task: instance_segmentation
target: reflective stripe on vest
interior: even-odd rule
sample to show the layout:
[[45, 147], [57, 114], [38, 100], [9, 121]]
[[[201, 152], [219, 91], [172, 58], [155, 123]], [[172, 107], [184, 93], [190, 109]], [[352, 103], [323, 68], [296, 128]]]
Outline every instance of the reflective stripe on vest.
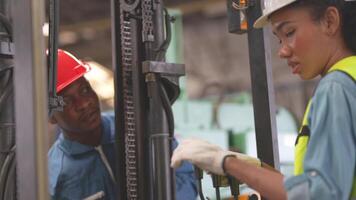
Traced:
[[[309, 140], [310, 132], [308, 118], [309, 113], [312, 99], [309, 102], [303, 118], [302, 126], [300, 130], [296, 141], [295, 154], [295, 162], [294, 173], [295, 175], [299, 175], [303, 173], [304, 171], [303, 164], [304, 158], [306, 153]], [[347, 74], [349, 76], [356, 82], [356, 56], [353, 56], [343, 59], [335, 64], [331, 69], [329, 69], [328, 73], [335, 71], [340, 71]], [[354, 178], [352, 190], [351, 195], [351, 197], [355, 198], [356, 196], [356, 174], [354, 174]]]

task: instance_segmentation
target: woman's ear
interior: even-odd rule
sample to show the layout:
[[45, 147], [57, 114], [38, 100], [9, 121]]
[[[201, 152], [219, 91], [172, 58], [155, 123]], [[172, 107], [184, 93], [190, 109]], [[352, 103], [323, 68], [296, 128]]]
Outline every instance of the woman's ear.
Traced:
[[324, 15], [323, 22], [327, 35], [332, 36], [333, 36], [339, 32], [340, 31], [341, 23], [341, 18], [339, 10], [335, 7], [331, 6], [327, 8]]

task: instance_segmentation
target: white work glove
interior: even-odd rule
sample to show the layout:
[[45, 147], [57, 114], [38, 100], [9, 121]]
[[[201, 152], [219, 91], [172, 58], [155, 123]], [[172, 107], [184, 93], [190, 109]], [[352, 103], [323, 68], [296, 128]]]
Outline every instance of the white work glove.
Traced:
[[235, 156], [236, 158], [257, 166], [261, 166], [261, 163], [259, 159], [235, 152], [223, 150], [219, 146], [215, 145], [203, 140], [195, 139], [188, 139], [181, 142], [174, 152], [171, 161], [171, 166], [175, 168], [179, 167], [184, 160], [188, 161], [200, 168], [209, 172], [219, 175], [225, 175], [223, 168], [223, 162], [225, 157], [231, 155]]

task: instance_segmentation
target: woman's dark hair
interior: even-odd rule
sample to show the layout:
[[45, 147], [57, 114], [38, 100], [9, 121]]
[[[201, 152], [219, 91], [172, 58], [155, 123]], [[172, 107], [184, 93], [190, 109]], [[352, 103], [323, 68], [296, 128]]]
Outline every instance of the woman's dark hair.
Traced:
[[289, 6], [292, 7], [301, 6], [310, 8], [312, 16], [315, 21], [318, 21], [322, 19], [327, 8], [331, 6], [336, 7], [339, 11], [341, 15], [342, 25], [342, 32], [344, 40], [347, 46], [352, 52], [356, 54], [356, 0], [351, 1], [343, 0], [299, 0]]
[[342, 31], [346, 44], [350, 50], [354, 53], [356, 53], [356, 1], [351, 1], [347, 2], [344, 2], [343, 6], [341, 9], [342, 16], [343, 20]]

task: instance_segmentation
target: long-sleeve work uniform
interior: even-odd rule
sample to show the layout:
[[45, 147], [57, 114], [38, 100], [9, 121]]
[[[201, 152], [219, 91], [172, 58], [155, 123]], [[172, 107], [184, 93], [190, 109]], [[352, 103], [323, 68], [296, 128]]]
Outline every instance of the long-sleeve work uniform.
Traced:
[[[58, 139], [51, 148], [48, 154], [49, 170], [49, 193], [53, 199], [65, 200], [69, 199], [74, 200], [84, 199], [91, 196], [103, 196], [103, 199], [112, 200], [116, 200], [116, 191], [115, 183], [105, 163], [108, 163], [111, 169], [114, 169], [115, 164], [114, 147], [114, 115], [106, 113], [102, 115], [102, 120], [103, 132], [101, 144], [102, 151], [105, 155], [107, 162], [100, 156], [100, 152], [91, 146], [81, 144], [67, 139], [61, 134]], [[184, 163], [184, 165], [176, 170], [176, 196], [177, 200], [195, 200], [197, 194], [193, 169], [192, 165], [188, 163]], [[177, 142], [175, 141], [174, 148], [177, 146]]]
[[301, 199], [306, 200], [312, 199], [333, 200], [335, 199], [344, 200], [352, 198], [352, 188], [355, 183], [356, 157], [356, 81], [353, 76], [338, 70], [332, 70], [339, 67], [350, 67], [349, 71], [356, 72], [356, 55], [342, 60], [332, 67], [331, 72], [321, 79], [310, 102], [310, 106], [303, 124], [308, 123], [308, 129], [301, 129], [300, 137], [303, 131], [308, 133], [303, 135], [310, 135], [304, 159], [304, 163], [297, 162], [296, 164], [302, 164], [303, 169], [296, 173], [300, 175], [286, 179], [285, 186], [290, 200], [297, 200]]

